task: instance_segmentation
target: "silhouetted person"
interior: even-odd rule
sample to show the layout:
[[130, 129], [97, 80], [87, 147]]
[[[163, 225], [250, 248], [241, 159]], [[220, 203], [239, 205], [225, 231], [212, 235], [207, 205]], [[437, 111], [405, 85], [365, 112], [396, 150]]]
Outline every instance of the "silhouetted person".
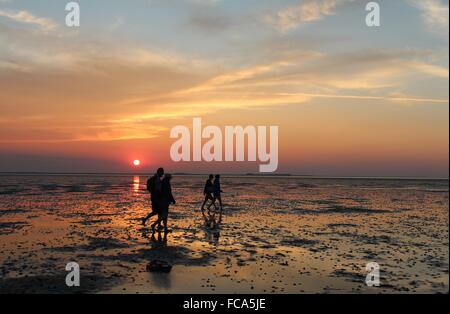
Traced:
[[150, 178], [147, 182], [147, 190], [149, 191], [151, 199], [152, 207], [152, 211], [148, 216], [143, 219], [143, 225], [145, 226], [146, 222], [152, 217], [158, 215], [159, 211], [159, 205], [161, 197], [162, 189], [162, 178], [164, 175], [164, 170], [163, 168], [159, 168], [156, 174]]
[[[221, 194], [223, 191], [221, 190], [220, 175], [216, 175], [215, 178], [213, 185], [213, 201], [214, 207], [217, 200], [218, 201], [220, 206], [220, 211], [222, 214], [223, 208], [222, 200], [221, 198]], [[212, 206], [211, 204], [208, 209]]]
[[175, 200], [172, 193], [171, 183], [172, 175], [166, 174], [164, 178], [161, 183], [161, 197], [159, 201], [158, 210], [158, 219], [152, 226], [152, 230], [155, 231], [156, 225], [163, 223], [164, 227], [164, 232], [167, 233], [168, 231], [167, 224], [169, 209], [170, 204], [176, 204]]
[[211, 174], [206, 182], [204, 189], [204, 194], [205, 198], [201, 208], [202, 213], [204, 214], [205, 208], [205, 206], [209, 199], [212, 202], [214, 202], [213, 193], [213, 182], [214, 176], [215, 175]]

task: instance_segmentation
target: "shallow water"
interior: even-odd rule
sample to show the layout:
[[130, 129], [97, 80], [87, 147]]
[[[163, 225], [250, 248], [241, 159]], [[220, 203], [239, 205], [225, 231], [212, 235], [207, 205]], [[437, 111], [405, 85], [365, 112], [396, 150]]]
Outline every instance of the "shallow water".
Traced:
[[[154, 237], [138, 221], [149, 211], [149, 198], [145, 189], [146, 178], [129, 176], [2, 176], [0, 182], [0, 292], [62, 293], [81, 292], [110, 293], [426, 293], [448, 293], [449, 237], [449, 203], [448, 180], [319, 179], [288, 177], [224, 177], [223, 182], [225, 210], [222, 224], [218, 230], [210, 230], [204, 226], [200, 210], [204, 177], [175, 177], [173, 183], [177, 205], [171, 207], [170, 227], [172, 232], [165, 238]], [[81, 265], [81, 288], [65, 287], [66, 264], [74, 261]], [[366, 287], [366, 263], [378, 262], [381, 272], [381, 287]], [[146, 267], [151, 260], [163, 260], [174, 266], [169, 274], [148, 273]]]

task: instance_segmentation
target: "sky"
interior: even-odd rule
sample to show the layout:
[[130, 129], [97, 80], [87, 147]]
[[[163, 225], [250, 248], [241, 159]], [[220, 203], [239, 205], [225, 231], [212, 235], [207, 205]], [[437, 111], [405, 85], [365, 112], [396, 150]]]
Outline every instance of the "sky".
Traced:
[[[416, 0], [380, 1], [381, 27], [367, 27], [365, 6], [369, 1], [353, 0], [80, 0], [81, 27], [70, 28], [65, 25], [67, 0], [0, 0], [0, 172], [152, 172], [160, 165], [172, 172], [221, 173], [258, 172], [259, 162], [217, 162], [175, 163], [170, 160], [171, 129], [178, 125], [191, 126], [194, 117], [201, 117], [205, 126], [279, 126], [279, 173], [331, 176], [392, 176], [449, 178], [449, 23], [449, 5], [447, 0]], [[134, 159], [142, 160], [139, 169], [131, 167]]]

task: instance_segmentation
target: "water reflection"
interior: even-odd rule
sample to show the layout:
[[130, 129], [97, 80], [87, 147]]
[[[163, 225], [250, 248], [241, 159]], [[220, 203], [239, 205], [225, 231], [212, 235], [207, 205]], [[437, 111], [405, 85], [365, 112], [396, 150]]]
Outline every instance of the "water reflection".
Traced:
[[150, 244], [153, 249], [164, 248], [162, 247], [167, 247], [168, 240], [167, 235], [169, 234], [165, 233], [159, 232], [157, 233], [152, 233], [151, 237], [150, 238]]
[[138, 176], [134, 176], [133, 183], [133, 191], [136, 195], [139, 192], [140, 188], [140, 177]]
[[218, 229], [214, 230], [206, 230], [204, 231], [205, 239], [208, 243], [216, 246], [219, 244], [220, 236], [220, 230]]
[[216, 245], [220, 244], [219, 243], [220, 237], [220, 226], [222, 222], [222, 212], [221, 210], [217, 212], [213, 211], [203, 212], [204, 223], [205, 231], [205, 240], [211, 244]]

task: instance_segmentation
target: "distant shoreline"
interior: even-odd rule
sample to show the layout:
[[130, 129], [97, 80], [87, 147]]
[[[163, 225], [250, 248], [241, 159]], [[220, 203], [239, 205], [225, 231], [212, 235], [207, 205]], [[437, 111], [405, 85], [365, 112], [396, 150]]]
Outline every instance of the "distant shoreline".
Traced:
[[[433, 180], [448, 181], [450, 178], [418, 177], [403, 177], [387, 176], [383, 177], [367, 176], [320, 176], [300, 174], [261, 174], [257, 173], [235, 174], [228, 174], [224, 173], [222, 177], [237, 177], [260, 178], [293, 178], [316, 179], [320, 179], [365, 180]], [[88, 173], [90, 172], [82, 173], [64, 173], [54, 172], [56, 173], [48, 172], [0, 172], [0, 176], [150, 176], [154, 173], [127, 173], [123, 172], [117, 173]], [[207, 173], [203, 174], [193, 173], [173, 173], [174, 176], [188, 176], [195, 177], [197, 176], [202, 177], [209, 174]]]

